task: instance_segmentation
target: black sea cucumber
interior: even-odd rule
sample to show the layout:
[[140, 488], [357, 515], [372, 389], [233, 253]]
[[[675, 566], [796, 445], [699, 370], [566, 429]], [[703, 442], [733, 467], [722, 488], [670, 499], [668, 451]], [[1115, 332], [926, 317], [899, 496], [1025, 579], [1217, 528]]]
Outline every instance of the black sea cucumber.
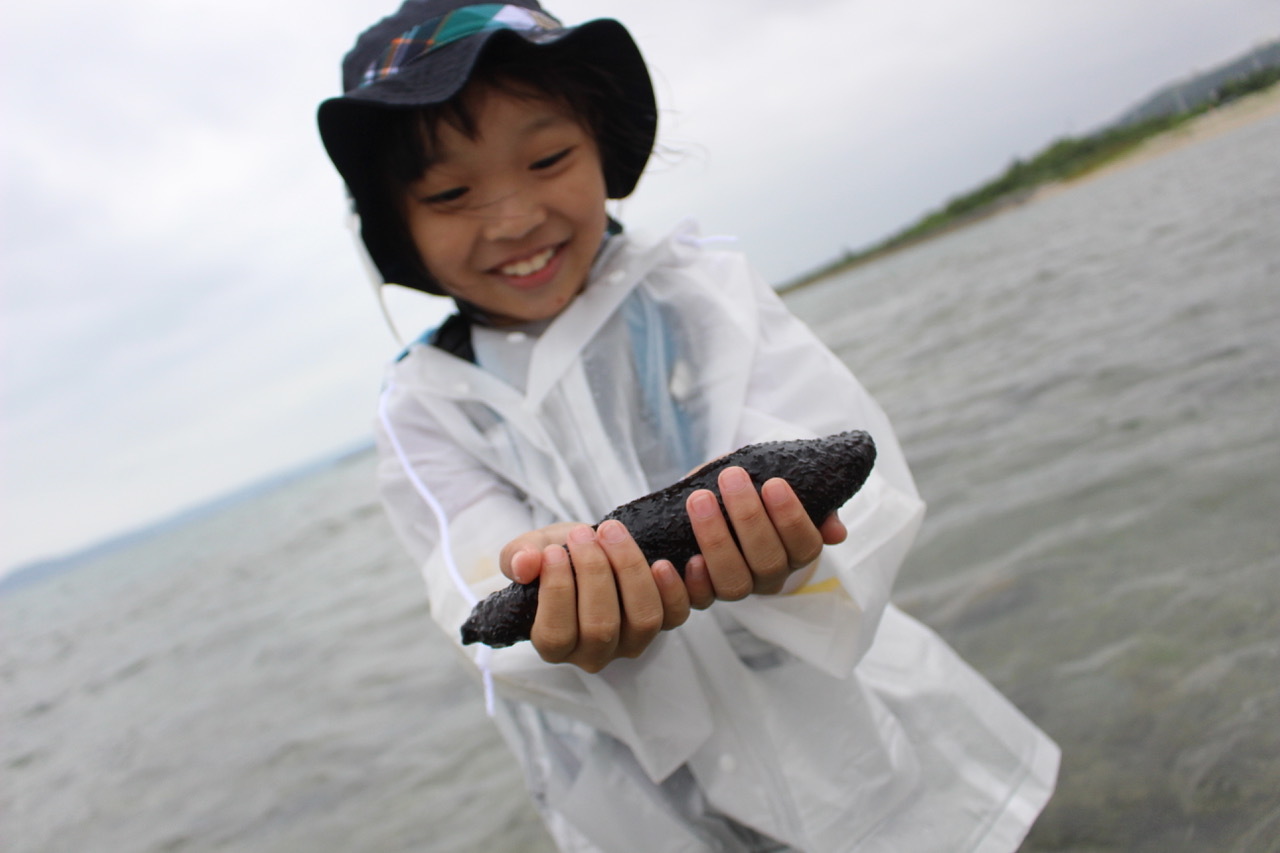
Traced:
[[[816, 525], [849, 500], [862, 487], [875, 461], [876, 451], [871, 437], [863, 431], [850, 431], [818, 439], [770, 442], [746, 446], [707, 465], [673, 485], [618, 507], [601, 520], [618, 519], [624, 524], [650, 563], [667, 558], [682, 574], [688, 559], [700, 552], [685, 509], [686, 498], [697, 489], [709, 489], [718, 495], [717, 476], [725, 467], [740, 466], [748, 472], [757, 489], [770, 478], [781, 477], [788, 482]], [[529, 638], [537, 607], [538, 582], [526, 584], [513, 583], [478, 603], [461, 629], [463, 644], [479, 642], [501, 648]]]

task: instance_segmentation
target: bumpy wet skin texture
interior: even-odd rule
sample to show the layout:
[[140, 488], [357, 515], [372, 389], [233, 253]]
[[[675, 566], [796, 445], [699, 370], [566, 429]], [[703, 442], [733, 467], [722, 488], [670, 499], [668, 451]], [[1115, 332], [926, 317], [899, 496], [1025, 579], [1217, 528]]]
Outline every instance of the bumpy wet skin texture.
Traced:
[[[707, 488], [718, 495], [717, 476], [726, 467], [739, 466], [746, 470], [757, 490], [768, 480], [779, 476], [788, 482], [816, 525], [847, 502], [863, 485], [875, 461], [875, 446], [869, 434], [859, 431], [849, 431], [824, 438], [763, 443], [744, 447], [711, 463], [672, 485], [619, 507], [600, 520], [618, 519], [625, 525], [650, 563], [667, 558], [682, 574], [686, 562], [700, 551], [684, 506], [690, 493]], [[501, 648], [529, 638], [537, 608], [538, 583], [523, 584], [514, 583], [479, 602], [461, 629], [463, 644], [479, 642]]]

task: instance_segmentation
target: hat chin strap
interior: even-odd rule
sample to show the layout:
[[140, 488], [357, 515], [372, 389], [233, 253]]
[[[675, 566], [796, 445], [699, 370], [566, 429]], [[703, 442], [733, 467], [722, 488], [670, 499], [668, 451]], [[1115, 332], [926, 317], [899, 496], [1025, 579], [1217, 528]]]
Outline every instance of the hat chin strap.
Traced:
[[347, 216], [346, 224], [355, 244], [357, 255], [372, 287], [373, 292], [382, 316], [393, 338], [402, 349], [407, 346], [392, 318], [384, 297], [384, 287], [389, 283], [384, 281], [360, 234], [360, 220], [358, 215], [353, 212]]
[[383, 289], [387, 283], [379, 281], [379, 277], [374, 276], [374, 294], [384, 320], [391, 334], [401, 349], [406, 348], [406, 344], [391, 316], [385, 301]]

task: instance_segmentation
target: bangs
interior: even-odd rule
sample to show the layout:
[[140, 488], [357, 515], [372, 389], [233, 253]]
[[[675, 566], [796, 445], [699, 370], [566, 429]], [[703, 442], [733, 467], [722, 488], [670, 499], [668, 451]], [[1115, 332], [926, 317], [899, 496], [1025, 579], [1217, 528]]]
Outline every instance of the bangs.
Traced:
[[588, 132], [604, 152], [612, 135], [603, 120], [602, 99], [617, 94], [616, 86], [610, 85], [604, 70], [593, 67], [573, 67], [579, 65], [547, 55], [551, 50], [536, 50], [516, 41], [505, 51], [482, 58], [462, 93], [441, 104], [387, 113], [383, 143], [375, 148], [381, 155], [381, 162], [375, 169], [382, 179], [383, 191], [394, 196], [418, 179], [440, 159], [440, 128], [446, 125], [474, 142], [478, 134], [473, 108], [474, 99], [467, 94], [486, 89], [524, 99], [549, 101], [565, 107]]

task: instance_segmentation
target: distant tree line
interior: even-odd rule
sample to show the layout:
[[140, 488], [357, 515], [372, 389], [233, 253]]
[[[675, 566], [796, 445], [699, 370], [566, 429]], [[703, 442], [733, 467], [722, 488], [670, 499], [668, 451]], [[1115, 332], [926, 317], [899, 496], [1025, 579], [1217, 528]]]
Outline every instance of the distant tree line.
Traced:
[[970, 192], [952, 199], [943, 208], [928, 215], [889, 241], [906, 241], [961, 219], [993, 211], [993, 205], [1023, 200], [1029, 191], [1048, 183], [1075, 178], [1129, 151], [1148, 138], [1178, 125], [1206, 108], [1198, 108], [1183, 113], [1153, 118], [1133, 125], [1108, 129], [1083, 137], [1065, 137], [1054, 142], [1028, 160], [1015, 159], [1002, 175]]
[[1267, 88], [1280, 80], [1280, 67], [1274, 66], [1260, 69], [1246, 76], [1226, 82], [1215, 90], [1214, 97], [1215, 103], [1220, 105], [1231, 101], [1248, 94]]
[[1271, 66], [1229, 81], [1218, 87], [1210, 101], [1183, 111], [1156, 116], [1129, 124], [1113, 126], [1083, 137], [1065, 137], [1054, 142], [1028, 160], [1015, 159], [1000, 176], [970, 192], [953, 198], [943, 207], [928, 214], [902, 231], [861, 251], [848, 251], [831, 262], [783, 285], [779, 289], [784, 291], [819, 279], [848, 267], [1023, 201], [1037, 188], [1046, 184], [1078, 177], [1128, 152], [1150, 137], [1166, 131], [1218, 106], [1267, 88], [1280, 80], [1280, 67]]

